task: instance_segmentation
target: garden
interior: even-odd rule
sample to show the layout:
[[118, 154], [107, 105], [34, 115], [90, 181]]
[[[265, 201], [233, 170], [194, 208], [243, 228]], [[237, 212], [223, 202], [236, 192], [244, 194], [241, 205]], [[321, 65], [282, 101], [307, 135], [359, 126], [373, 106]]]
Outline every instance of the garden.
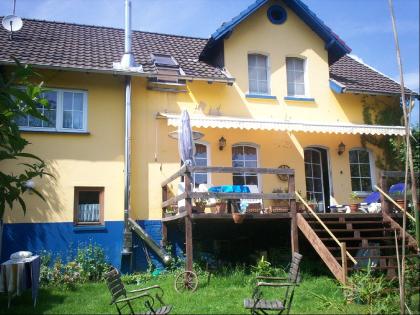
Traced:
[[[30, 291], [13, 299], [10, 309], [1, 307], [0, 314], [9, 314], [102, 314], [117, 313], [115, 307], [110, 304], [111, 296], [104, 279], [104, 273], [109, 269], [104, 253], [101, 248], [91, 243], [80, 247], [71, 257], [66, 257], [66, 264], [61, 257], [54, 257], [48, 252], [41, 253], [41, 287], [36, 308], [32, 306]], [[193, 266], [199, 277], [199, 285], [196, 292], [177, 293], [174, 289], [174, 279], [182, 269], [183, 260], [176, 260], [165, 270], [156, 270], [151, 265], [147, 272], [122, 275], [122, 279], [128, 290], [159, 284], [165, 292], [163, 299], [166, 304], [173, 305], [172, 314], [246, 314], [250, 312], [243, 307], [243, 299], [251, 296], [256, 282], [255, 275], [274, 276], [286, 276], [288, 268], [287, 262], [277, 262], [272, 264], [262, 257], [252, 266], [248, 267], [239, 265], [220, 268], [209, 277], [203, 265], [198, 262]], [[368, 270], [352, 274], [346, 287], [341, 286], [316, 259], [303, 259], [301, 266], [301, 281], [295, 292], [291, 313], [344, 313], [367, 314], [395, 313], [399, 311], [398, 284]], [[410, 309], [414, 310], [418, 309], [418, 293], [412, 290], [417, 286], [418, 275], [415, 268], [409, 268], [407, 277]], [[268, 288], [263, 291], [264, 297], [282, 299], [284, 292], [282, 288]], [[146, 311], [141, 301], [133, 303], [133, 307], [136, 312]], [[7, 294], [0, 296], [0, 304], [7, 306]]]

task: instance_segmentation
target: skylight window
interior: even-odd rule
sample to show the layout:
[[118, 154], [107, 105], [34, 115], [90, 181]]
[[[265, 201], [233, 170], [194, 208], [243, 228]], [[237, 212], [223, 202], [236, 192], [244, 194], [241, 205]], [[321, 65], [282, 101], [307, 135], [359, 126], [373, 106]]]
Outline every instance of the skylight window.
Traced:
[[170, 55], [164, 54], [153, 54], [152, 56], [154, 64], [157, 66], [168, 67], [174, 67], [178, 68], [179, 66], [175, 59]]

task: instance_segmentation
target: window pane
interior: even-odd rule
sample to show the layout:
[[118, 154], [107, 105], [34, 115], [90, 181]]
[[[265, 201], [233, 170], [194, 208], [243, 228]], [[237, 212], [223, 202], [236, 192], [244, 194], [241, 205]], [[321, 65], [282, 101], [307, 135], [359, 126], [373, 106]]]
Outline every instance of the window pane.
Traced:
[[313, 169], [313, 177], [320, 178], [321, 178], [321, 167], [317, 166], [314, 166]]
[[372, 187], [371, 180], [370, 178], [363, 178], [361, 179], [362, 187], [362, 191], [371, 191]]
[[207, 166], [207, 159], [195, 159], [195, 162], [197, 166]]
[[257, 65], [256, 56], [256, 55], [251, 54], [249, 55], [248, 56], [248, 65], [252, 67], [255, 67]]
[[267, 72], [265, 68], [261, 68], [257, 70], [258, 72], [257, 71], [258, 76], [258, 80], [268, 81], [267, 80]]
[[233, 185], [245, 185], [244, 176], [233, 176]]
[[[305, 163], [305, 173], [306, 177], [312, 177], [312, 165], [308, 163]], [[306, 152], [305, 153], [306, 155]]]
[[196, 173], [194, 176], [194, 183], [197, 188], [200, 184], [207, 184], [207, 174], [205, 173]]
[[73, 114], [73, 128], [76, 129], [82, 129], [83, 127], [83, 112], [81, 111], [74, 111]]
[[313, 191], [313, 184], [312, 179], [308, 179], [307, 177], [306, 182], [306, 190], [309, 191]]
[[42, 125], [42, 121], [40, 119], [30, 116], [29, 117], [29, 126], [34, 127], [41, 127]]
[[232, 161], [232, 166], [235, 167], [244, 167], [244, 161]]
[[266, 81], [259, 81], [259, 93], [264, 94], [268, 94], [268, 82]]
[[294, 78], [296, 83], [304, 84], [304, 73], [302, 72], [295, 72], [294, 74]]
[[367, 151], [363, 150], [360, 150], [358, 151], [359, 155], [359, 162], [362, 163], [369, 163], [369, 153]]
[[232, 156], [233, 160], [243, 160], [243, 147], [241, 146], [234, 146], [236, 147], [232, 147]]
[[19, 116], [15, 118], [15, 121], [18, 126], [28, 126], [28, 116], [26, 115], [24, 116]]
[[263, 55], [257, 55], [257, 66], [259, 67], [266, 68], [267, 62], [267, 57]]
[[63, 106], [64, 110], [72, 110], [73, 108], [72, 103], [73, 105], [73, 93], [69, 92], [64, 92], [63, 95]]
[[257, 160], [256, 149], [256, 148], [248, 146], [244, 146], [244, 155], [245, 160]]
[[293, 58], [294, 60], [294, 66], [296, 71], [300, 71], [303, 72], [304, 70], [304, 60], [299, 58]]
[[297, 93], [295, 93], [295, 89], [294, 84], [288, 84], [288, 94], [289, 96], [293, 96]]
[[322, 192], [322, 183], [321, 179], [315, 179], [313, 180], [314, 186], [314, 191], [318, 192]]
[[72, 128], [72, 112], [70, 111], [64, 111], [63, 114], [63, 128]]
[[257, 161], [245, 161], [245, 167], [257, 167]]
[[351, 177], [356, 177], [360, 175], [359, 172], [359, 166], [357, 165], [350, 165], [350, 169]]
[[245, 181], [246, 181], [246, 185], [254, 185], [258, 186], [258, 177], [256, 176], [246, 176]]
[[360, 164], [360, 174], [361, 172], [360, 176], [363, 177], [370, 177], [370, 165], [368, 164]]
[[49, 103], [49, 109], [56, 109], [57, 101], [57, 92], [55, 91], [47, 91], [43, 93], [43, 97], [47, 99]]
[[258, 73], [257, 69], [253, 68], [250, 68], [249, 71], [249, 79], [252, 80], [257, 80], [258, 78]]
[[355, 150], [353, 150], [349, 152], [349, 155], [350, 163], [357, 163], [358, 161], [357, 155], [357, 151]]
[[49, 127], [55, 127], [56, 123], [56, 110], [46, 110], [44, 113], [44, 114], [48, 120], [46, 123], [44, 120], [43, 124], [44, 126]]
[[83, 94], [81, 93], [74, 93], [73, 106], [73, 110], [82, 111], [83, 111]]
[[249, 83], [249, 91], [252, 93], [258, 93], [258, 88], [257, 81], [255, 80], [250, 80]]
[[352, 187], [352, 191], [362, 191], [360, 186], [360, 182], [359, 178], [352, 178], [351, 183]]
[[295, 84], [295, 95], [305, 95], [305, 89], [303, 84]]
[[294, 84], [295, 80], [295, 73], [292, 71], [287, 71], [287, 82], [290, 84]]
[[195, 154], [195, 158], [207, 158], [206, 146], [201, 144], [195, 144], [195, 148], [196, 150]]

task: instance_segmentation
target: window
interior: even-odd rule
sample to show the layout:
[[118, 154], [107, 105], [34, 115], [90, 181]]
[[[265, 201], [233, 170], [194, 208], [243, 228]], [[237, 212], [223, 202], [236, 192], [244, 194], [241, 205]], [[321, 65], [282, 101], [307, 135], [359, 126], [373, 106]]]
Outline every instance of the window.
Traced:
[[80, 225], [96, 225], [104, 223], [104, 187], [75, 187], [74, 198], [74, 220], [75, 224]]
[[367, 192], [372, 190], [372, 172], [370, 155], [369, 151], [362, 149], [354, 149], [349, 151], [350, 167], [351, 179], [352, 191], [357, 192]]
[[[197, 166], [208, 166], [208, 154], [207, 145], [198, 143], [195, 143], [195, 162]], [[193, 179], [194, 187], [197, 187], [196, 188], [201, 184], [207, 184], [210, 182], [208, 176], [209, 178], [208, 173], [194, 173], [193, 175]]]
[[259, 94], [263, 94], [267, 95], [270, 93], [268, 85], [268, 57], [264, 55], [258, 54], [248, 54], [248, 64], [249, 86], [249, 93]]
[[286, 57], [287, 81], [287, 92], [288, 96], [306, 96], [305, 79], [305, 60], [300, 58], [290, 57]]
[[44, 107], [41, 103], [38, 107], [40, 112], [47, 117], [48, 121], [46, 121], [33, 117], [29, 115], [17, 118], [16, 122], [22, 130], [36, 130], [59, 131], [66, 131], [81, 132], [87, 130], [87, 92], [82, 91], [54, 89], [45, 92], [41, 95], [49, 101], [49, 107]]
[[157, 66], [173, 67], [177, 67], [178, 68], [179, 66], [175, 59], [170, 55], [162, 54], [153, 54], [152, 56], [154, 64]]
[[285, 22], [287, 18], [287, 14], [286, 10], [282, 7], [278, 5], [273, 5], [269, 7], [267, 11], [267, 16], [271, 23], [278, 25], [282, 24]]
[[[236, 145], [232, 147], [232, 167], [258, 167], [258, 163], [257, 148], [253, 146], [247, 145]], [[258, 178], [257, 174], [253, 173], [233, 173], [233, 185], [258, 185]]]

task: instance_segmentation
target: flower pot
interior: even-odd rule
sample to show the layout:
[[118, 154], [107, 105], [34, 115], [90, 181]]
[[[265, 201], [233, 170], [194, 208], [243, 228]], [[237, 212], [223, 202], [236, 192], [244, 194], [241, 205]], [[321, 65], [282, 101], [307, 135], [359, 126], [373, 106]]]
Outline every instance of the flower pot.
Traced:
[[357, 204], [350, 204], [350, 207], [351, 213], [356, 213], [358, 211], [359, 205]]
[[405, 204], [404, 199], [397, 199], [396, 202], [399, 206], [405, 210], [406, 208]]
[[224, 202], [220, 202], [216, 203], [215, 207], [216, 209], [216, 213], [226, 213], [226, 203]]
[[243, 221], [245, 217], [245, 214], [237, 213], [232, 213], [232, 217], [235, 224], [241, 224]]

